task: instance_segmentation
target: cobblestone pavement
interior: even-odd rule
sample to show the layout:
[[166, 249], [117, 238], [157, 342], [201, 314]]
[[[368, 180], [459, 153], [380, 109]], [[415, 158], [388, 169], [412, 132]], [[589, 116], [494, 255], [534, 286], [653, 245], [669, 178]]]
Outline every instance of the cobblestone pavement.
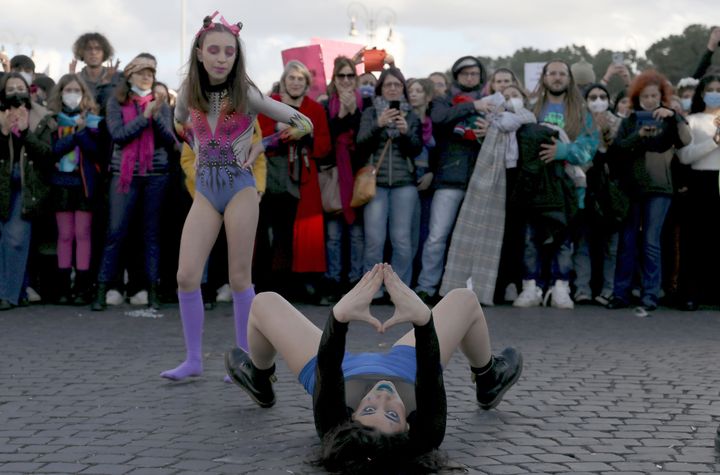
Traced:
[[[125, 305], [100, 313], [69, 307], [45, 306], [16, 309], [0, 314], [0, 470], [4, 473], [163, 474], [218, 473], [286, 474], [319, 472], [307, 462], [319, 447], [311, 415], [311, 401], [282, 362], [278, 363], [278, 404], [270, 409], [260, 409], [234, 385], [224, 384], [222, 354], [234, 341], [232, 307], [226, 303], [207, 314], [205, 337], [205, 375], [187, 382], [173, 383], [159, 378], [160, 371], [176, 366], [185, 354], [176, 305], [163, 308], [159, 319], [127, 314], [135, 309]], [[453, 462], [467, 466], [468, 472], [493, 474], [546, 473], [638, 474], [643, 473], [720, 473], [720, 462], [712, 445], [720, 413], [720, 371], [718, 367], [720, 316], [718, 309], [684, 313], [661, 309], [648, 318], [636, 318], [631, 311], [609, 311], [596, 307], [582, 307], [574, 311], [498, 307], [485, 309], [495, 351], [512, 344], [524, 352], [525, 366], [522, 378], [495, 410], [484, 412], [477, 407], [467, 365], [458, 353], [445, 372], [449, 407], [448, 432], [442, 447]], [[349, 342], [352, 350], [383, 350], [407, 329], [394, 329], [386, 335], [375, 335], [370, 328], [356, 325], [350, 329]], [[327, 316], [328, 308], [300, 306], [319, 326]], [[389, 317], [391, 307], [377, 307], [377, 316]]]

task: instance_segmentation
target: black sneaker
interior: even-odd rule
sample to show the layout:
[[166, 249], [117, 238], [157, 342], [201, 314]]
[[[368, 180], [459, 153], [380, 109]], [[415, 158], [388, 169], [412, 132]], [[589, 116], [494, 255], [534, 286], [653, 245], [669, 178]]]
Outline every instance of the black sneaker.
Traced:
[[523, 359], [521, 353], [513, 348], [507, 348], [498, 356], [493, 356], [493, 364], [491, 368], [481, 375], [472, 374], [472, 379], [476, 386], [476, 394], [478, 403], [482, 409], [487, 410], [494, 408], [500, 403], [504, 394], [519, 378], [521, 374], [523, 365]]
[[267, 408], [272, 407], [276, 402], [275, 394], [272, 385], [277, 379], [274, 374], [275, 368], [275, 364], [269, 370], [258, 370], [253, 364], [247, 352], [240, 348], [236, 348], [225, 353], [225, 366], [228, 374], [233, 382], [242, 388], [260, 407]]
[[621, 309], [629, 307], [629, 303], [626, 301], [618, 297], [613, 296], [607, 304], [605, 308], [613, 310], [617, 309]]

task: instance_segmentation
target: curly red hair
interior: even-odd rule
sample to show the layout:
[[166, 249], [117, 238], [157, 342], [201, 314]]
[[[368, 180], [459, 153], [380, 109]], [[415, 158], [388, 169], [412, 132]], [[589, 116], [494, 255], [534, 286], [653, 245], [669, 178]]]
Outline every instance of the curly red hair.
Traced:
[[672, 85], [664, 75], [652, 69], [644, 71], [633, 80], [629, 86], [628, 95], [635, 110], [641, 110], [639, 102], [639, 96], [644, 89], [649, 86], [654, 85], [659, 88], [661, 96], [661, 104], [666, 107], [670, 107], [670, 102], [673, 95]]

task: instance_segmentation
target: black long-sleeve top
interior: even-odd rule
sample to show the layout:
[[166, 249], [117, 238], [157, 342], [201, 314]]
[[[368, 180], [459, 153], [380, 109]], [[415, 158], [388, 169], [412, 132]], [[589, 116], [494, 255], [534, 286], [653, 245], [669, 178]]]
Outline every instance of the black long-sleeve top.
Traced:
[[[417, 369], [415, 383], [416, 409], [406, 416], [409, 426], [409, 436], [415, 448], [422, 452], [437, 448], [441, 444], [445, 434], [447, 411], [447, 404], [441, 365], [439, 345], [432, 317], [426, 325], [414, 326]], [[331, 312], [324, 329], [317, 355], [316, 382], [313, 397], [313, 411], [317, 433], [321, 438], [328, 432], [340, 425], [351, 420], [354, 409], [346, 405], [345, 382], [342, 368], [348, 323], [339, 323]]]

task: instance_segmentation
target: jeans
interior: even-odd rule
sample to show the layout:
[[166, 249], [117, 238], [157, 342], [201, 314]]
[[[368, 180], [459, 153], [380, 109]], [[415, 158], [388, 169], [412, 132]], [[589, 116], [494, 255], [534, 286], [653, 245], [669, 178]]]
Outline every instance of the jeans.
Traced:
[[600, 295], [607, 298], [612, 296], [614, 289], [614, 282], [619, 234], [618, 232], [607, 233], [600, 229], [595, 229], [584, 223], [580, 230], [576, 248], [573, 258], [576, 276], [575, 280], [576, 294], [582, 294], [592, 297], [592, 290], [590, 284], [592, 276], [592, 262], [591, 249], [597, 249], [602, 251], [603, 263], [603, 283]]
[[348, 282], [353, 283], [359, 281], [363, 275], [363, 260], [364, 236], [362, 215], [357, 212], [353, 224], [347, 224], [342, 214], [332, 215], [325, 214], [325, 221], [327, 264], [326, 278], [337, 283], [342, 282], [343, 256], [343, 243], [345, 235], [349, 238], [350, 250], [350, 266], [348, 274]]
[[[168, 182], [168, 175], [134, 176], [127, 193], [117, 192], [118, 175], [112, 177], [109, 201], [109, 215], [108, 230], [98, 277], [98, 282], [103, 283], [113, 282], [117, 277], [120, 265], [119, 260], [122, 248], [127, 238], [130, 220], [138, 205], [142, 207], [142, 227], [145, 252], [145, 270], [150, 284], [156, 284], [159, 277], [159, 260], [160, 248], [159, 243], [160, 221], [160, 212]], [[129, 253], [136, 251], [130, 248]]]
[[641, 265], [642, 305], [657, 305], [658, 297], [661, 285], [661, 246], [660, 241], [663, 224], [671, 203], [671, 197], [667, 195], [653, 194], [644, 196], [631, 204], [628, 216], [621, 232], [618, 249], [618, 259], [616, 268], [614, 288], [614, 296], [629, 303], [633, 275], [638, 259], [638, 237], [642, 231], [642, 247], [643, 253]]
[[22, 218], [22, 196], [20, 190], [16, 190], [11, 193], [10, 206], [10, 213], [7, 221], [0, 220], [0, 299], [9, 301], [17, 306], [22, 291], [25, 278], [27, 261], [30, 243], [31, 231], [31, 222]]
[[550, 266], [551, 286], [557, 280], [568, 281], [573, 267], [572, 259], [573, 251], [572, 239], [568, 236], [559, 247], [551, 247], [554, 251], [551, 256], [547, 246], [543, 246], [538, 242], [539, 236], [538, 230], [534, 224], [527, 223], [525, 227], [525, 236], [524, 259], [525, 273], [524, 280], [535, 280], [539, 287], [544, 287], [543, 272], [543, 264], [547, 264], [547, 260], [551, 259]]
[[405, 186], [389, 188], [378, 185], [376, 195], [364, 208], [364, 234], [365, 238], [364, 261], [364, 272], [369, 271], [375, 264], [383, 262], [385, 242], [389, 230], [392, 253], [391, 264], [395, 271], [406, 285], [410, 285], [412, 274], [412, 226], [413, 212], [418, 200], [418, 193], [414, 184]]
[[429, 234], [422, 251], [422, 268], [418, 278], [417, 292], [422, 291], [434, 296], [440, 283], [444, 269], [444, 263], [449, 237], [454, 227], [459, 209], [465, 195], [464, 189], [437, 189], [432, 200], [429, 227]]

